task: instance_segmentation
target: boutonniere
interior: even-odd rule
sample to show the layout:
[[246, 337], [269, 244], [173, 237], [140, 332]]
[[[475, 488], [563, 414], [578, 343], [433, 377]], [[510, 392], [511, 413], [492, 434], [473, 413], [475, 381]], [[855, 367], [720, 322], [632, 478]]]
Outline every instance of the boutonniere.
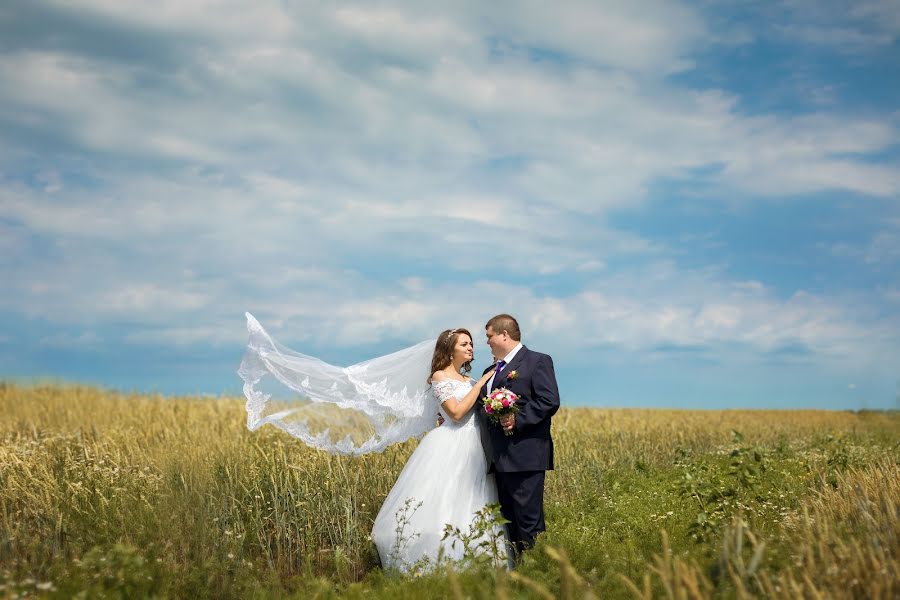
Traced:
[[519, 375], [518, 371], [514, 370], [509, 373], [508, 372], [507, 379], [509, 380], [513, 380], [518, 379]]

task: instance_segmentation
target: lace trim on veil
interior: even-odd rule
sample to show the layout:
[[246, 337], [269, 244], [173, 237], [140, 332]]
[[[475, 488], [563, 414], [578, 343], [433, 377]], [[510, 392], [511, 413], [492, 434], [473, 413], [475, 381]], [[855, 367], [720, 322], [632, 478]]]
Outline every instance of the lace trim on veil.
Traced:
[[[265, 424], [272, 424], [312, 447], [338, 454], [356, 455], [382, 451], [389, 445], [420, 436], [434, 426], [437, 403], [426, 382], [435, 341], [429, 340], [387, 355], [346, 367], [338, 367], [296, 352], [276, 342], [250, 313], [246, 313], [249, 339], [238, 373], [244, 382], [243, 389], [246, 399], [247, 427], [253, 431]], [[278, 384], [279, 399], [261, 388], [269, 378]]]

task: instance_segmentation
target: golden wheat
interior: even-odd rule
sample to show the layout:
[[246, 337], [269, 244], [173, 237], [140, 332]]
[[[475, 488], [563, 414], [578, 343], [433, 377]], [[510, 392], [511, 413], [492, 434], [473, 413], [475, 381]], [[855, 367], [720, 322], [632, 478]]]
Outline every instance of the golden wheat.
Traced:
[[[323, 576], [338, 586], [359, 581], [376, 566], [369, 535], [373, 518], [416, 442], [393, 446], [383, 453], [355, 458], [329, 455], [306, 447], [272, 427], [249, 433], [241, 398], [178, 398], [118, 393], [77, 386], [19, 386], [0, 383], [0, 568], [7, 578], [29, 574], [40, 577], [87, 554], [92, 548], [127, 542], [174, 572], [200, 564], [233, 565], [203, 584], [226, 594], [234, 569], [274, 573], [282, 580]], [[738, 593], [792, 596], [797, 591], [811, 597], [826, 590], [882, 597], [896, 595], [900, 490], [896, 456], [897, 416], [816, 411], [690, 411], [563, 408], [553, 422], [558, 470], [548, 475], [547, 501], [563, 523], [578, 518], [563, 508], [607, 496], [600, 479], [610, 470], [669, 469], [680, 448], [699, 454], [722, 453], [737, 428], [749, 444], [776, 448], [830, 433], [835, 449], [824, 452], [810, 445], [803, 457], [810, 490], [819, 490], [783, 519], [782, 534], [796, 549], [791, 566], [769, 571], [757, 563], [737, 561], [743, 550], [726, 549], [722, 562]], [[666, 544], [655, 561], [640, 569], [642, 585], [614, 579], [640, 597], [659, 591], [676, 598], [707, 597], [716, 584], [696, 564], [675, 556]], [[589, 594], [601, 575], [580, 574], [575, 565], [594, 564], [580, 555], [569, 559], [564, 548], [542, 547], [559, 570], [560, 592], [573, 597]], [[537, 596], [556, 593], [522, 572], [493, 580], [498, 594], [512, 584]], [[754, 535], [734, 524], [723, 538], [734, 541], [735, 526], [744, 540]], [[835, 472], [831, 467], [836, 458], [851, 466]], [[868, 451], [861, 438], [888, 450]]]

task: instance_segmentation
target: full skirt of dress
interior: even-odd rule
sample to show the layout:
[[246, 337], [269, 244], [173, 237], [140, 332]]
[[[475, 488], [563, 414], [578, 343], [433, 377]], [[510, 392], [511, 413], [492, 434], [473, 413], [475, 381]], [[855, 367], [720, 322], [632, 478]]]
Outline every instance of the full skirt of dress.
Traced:
[[384, 568], [406, 572], [418, 565], [436, 564], [440, 550], [443, 558], [456, 562], [463, 558], [462, 544], [458, 541], [453, 545], [453, 536], [442, 542], [445, 525], [457, 526], [464, 534], [468, 532], [477, 512], [489, 504], [498, 502], [496, 483], [493, 475], [487, 473], [487, 465], [474, 415], [471, 411], [460, 424], [445, 417], [445, 423], [425, 435], [402, 470], [374, 522], [372, 537]]

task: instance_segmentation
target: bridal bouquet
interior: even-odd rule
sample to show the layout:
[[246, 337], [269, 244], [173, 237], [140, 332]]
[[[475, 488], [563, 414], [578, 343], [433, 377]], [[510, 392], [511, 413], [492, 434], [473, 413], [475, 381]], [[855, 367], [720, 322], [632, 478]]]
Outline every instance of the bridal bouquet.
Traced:
[[[482, 399], [485, 411], [493, 423], [499, 423], [502, 416], [519, 412], [519, 408], [516, 403], [518, 396], [511, 391], [505, 388], [498, 388]], [[510, 436], [514, 432], [504, 430], [505, 436]]]

